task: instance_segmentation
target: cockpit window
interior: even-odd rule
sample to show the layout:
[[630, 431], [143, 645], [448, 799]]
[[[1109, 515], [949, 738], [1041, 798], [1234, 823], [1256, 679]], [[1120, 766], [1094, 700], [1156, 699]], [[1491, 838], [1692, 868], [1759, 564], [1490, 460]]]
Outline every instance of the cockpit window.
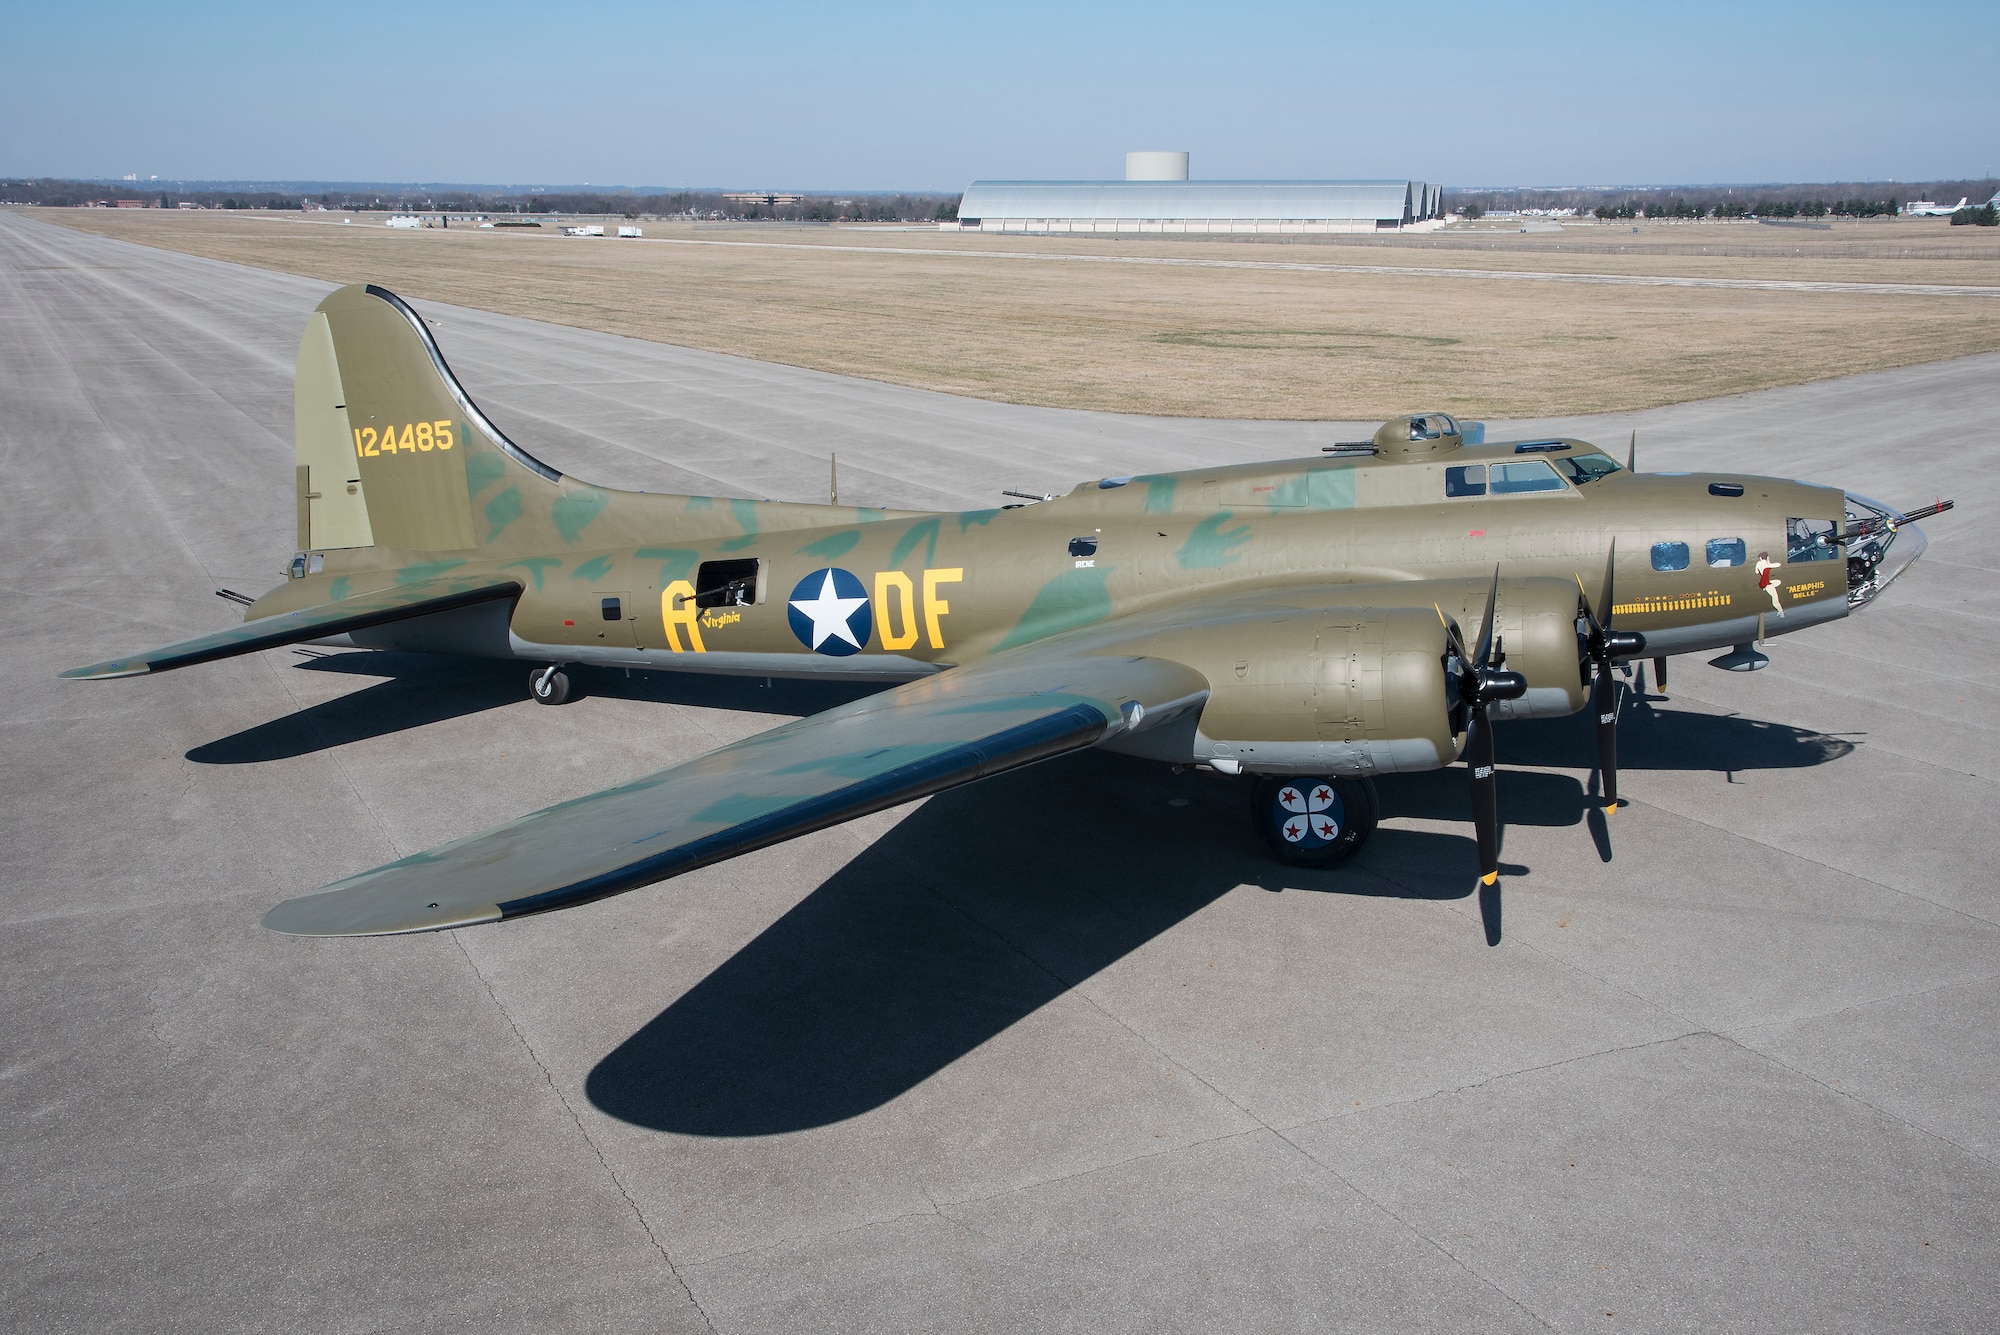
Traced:
[[1490, 483], [1493, 494], [1500, 495], [1564, 490], [1563, 482], [1545, 459], [1534, 459], [1515, 462], [1493, 463], [1490, 468]]
[[1553, 459], [1556, 468], [1564, 473], [1572, 483], [1582, 485], [1614, 472], [1621, 471], [1621, 466], [1606, 455], [1593, 453]]
[[1445, 472], [1446, 484], [1447, 497], [1484, 496], [1487, 489], [1485, 464], [1448, 467]]
[[1412, 418], [1409, 427], [1409, 439], [1413, 441], [1433, 440], [1449, 434], [1458, 434], [1458, 429], [1452, 418], [1442, 413]]
[[1787, 520], [1788, 560], [1794, 562], [1837, 559], [1840, 555], [1836, 538], [1834, 520], [1791, 518]]

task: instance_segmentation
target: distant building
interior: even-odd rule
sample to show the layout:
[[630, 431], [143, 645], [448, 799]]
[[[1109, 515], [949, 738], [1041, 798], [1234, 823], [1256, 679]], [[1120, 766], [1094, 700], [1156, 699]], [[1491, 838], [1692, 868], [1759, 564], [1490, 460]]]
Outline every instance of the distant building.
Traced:
[[1442, 187], [1419, 181], [1190, 181], [1186, 153], [1128, 153], [1126, 179], [1117, 181], [975, 181], [959, 202], [959, 229], [987, 232], [1050, 233], [1273, 233], [1368, 232], [1426, 224], [1440, 216]]

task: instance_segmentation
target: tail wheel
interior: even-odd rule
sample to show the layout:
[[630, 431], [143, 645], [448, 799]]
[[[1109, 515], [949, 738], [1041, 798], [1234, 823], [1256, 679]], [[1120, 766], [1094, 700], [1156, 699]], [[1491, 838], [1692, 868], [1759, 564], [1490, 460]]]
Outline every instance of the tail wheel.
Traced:
[[570, 686], [567, 675], [556, 668], [537, 670], [530, 674], [531, 693], [537, 702], [550, 706], [562, 704], [568, 697]]
[[1379, 809], [1372, 781], [1316, 776], [1262, 779], [1253, 790], [1251, 812], [1256, 831], [1280, 860], [1296, 866], [1323, 868], [1341, 865], [1357, 853], [1375, 829]]

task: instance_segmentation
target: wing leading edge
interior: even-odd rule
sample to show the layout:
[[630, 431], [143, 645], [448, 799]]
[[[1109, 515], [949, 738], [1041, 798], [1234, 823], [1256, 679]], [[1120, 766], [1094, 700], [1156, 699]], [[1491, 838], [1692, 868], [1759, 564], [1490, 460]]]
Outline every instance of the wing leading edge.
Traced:
[[519, 581], [435, 577], [330, 603], [250, 620], [216, 633], [137, 654], [60, 672], [62, 679], [101, 680], [155, 673], [275, 647], [315, 640], [520, 594]]
[[296, 935], [380, 935], [452, 928], [567, 907], [629, 890], [859, 816], [1095, 743], [1113, 734], [1170, 720], [1205, 701], [1209, 685], [1198, 672], [1166, 660], [1133, 656], [1058, 655], [1032, 650], [923, 679], [774, 729], [630, 783], [550, 807], [489, 831], [393, 862], [275, 906], [263, 919], [266, 927]]

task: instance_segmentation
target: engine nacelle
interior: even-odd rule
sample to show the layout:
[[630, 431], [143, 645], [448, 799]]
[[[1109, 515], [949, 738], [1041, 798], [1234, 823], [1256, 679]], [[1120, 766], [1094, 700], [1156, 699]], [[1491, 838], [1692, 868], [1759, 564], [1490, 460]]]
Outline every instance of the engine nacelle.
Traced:
[[[1489, 717], [1498, 720], [1568, 716], [1583, 707], [1588, 696], [1589, 667], [1584, 657], [1584, 637], [1579, 633], [1580, 593], [1575, 581], [1552, 578], [1501, 580], [1497, 626], [1505, 661], [1494, 664], [1525, 675], [1530, 688], [1522, 698], [1490, 704]], [[1485, 588], [1480, 589], [1482, 611]]]
[[1212, 692], [1196, 727], [1137, 734], [1116, 748], [1163, 759], [1206, 762], [1262, 773], [1360, 775], [1431, 770], [1453, 762], [1463, 741], [1451, 724], [1452, 685], [1446, 678], [1447, 635], [1435, 609], [1309, 609], [1247, 616], [1219, 636], [1211, 626], [1196, 632], [1166, 631], [1120, 648], [1167, 657], [1195, 668], [1208, 678]]

